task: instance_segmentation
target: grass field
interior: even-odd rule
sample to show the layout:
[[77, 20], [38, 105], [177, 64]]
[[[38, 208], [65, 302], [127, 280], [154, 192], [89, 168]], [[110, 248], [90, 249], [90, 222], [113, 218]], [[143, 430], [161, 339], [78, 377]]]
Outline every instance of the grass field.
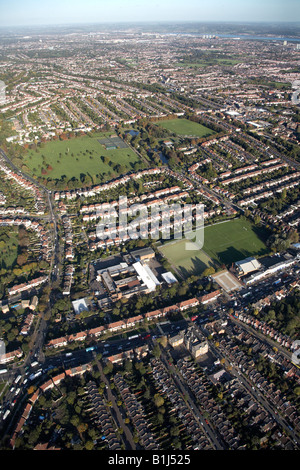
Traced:
[[215, 262], [227, 264], [240, 260], [249, 256], [267, 254], [268, 250], [264, 242], [268, 235], [264, 229], [260, 229], [251, 224], [249, 221], [240, 219], [235, 219], [227, 222], [205, 227], [204, 232], [204, 250]]
[[214, 267], [222, 264], [229, 265], [233, 262], [243, 259], [249, 256], [268, 254], [268, 250], [263, 240], [268, 236], [263, 229], [259, 229], [252, 225], [249, 221], [240, 219], [235, 219], [227, 222], [204, 227], [204, 245], [202, 250], [188, 251], [185, 248], [185, 240], [174, 241], [165, 243], [160, 249], [161, 252], [178, 271], [183, 275], [200, 274], [208, 267], [212, 266]]
[[171, 119], [173, 120], [160, 121], [156, 124], [181, 136], [188, 135], [188, 136], [201, 137], [199, 138], [205, 137], [211, 135], [215, 133], [214, 131], [198, 123], [191, 121], [187, 119]]
[[[105, 146], [101, 145], [98, 140], [112, 134], [100, 133], [92, 137], [86, 136], [78, 137], [68, 140], [47, 142], [44, 147], [37, 150], [29, 150], [24, 158], [24, 162], [34, 176], [41, 176], [42, 172], [42, 168], [46, 169], [45, 177], [53, 179], [61, 179], [64, 174], [68, 180], [73, 177], [79, 179], [82, 174], [88, 174], [93, 177], [97, 175], [111, 172], [118, 173], [116, 169], [116, 165], [121, 165], [123, 170], [128, 171], [132, 170], [135, 163], [140, 162], [138, 155], [129, 148], [121, 148], [106, 150]], [[107, 157], [107, 161], [103, 161], [103, 157]], [[51, 168], [47, 169], [49, 164]]]
[[193, 274], [198, 275], [202, 273], [207, 267], [214, 266], [214, 262], [209, 258], [203, 250], [190, 250], [186, 251], [185, 245], [187, 240], [178, 240], [180, 241], [171, 242], [167, 243], [159, 249], [163, 255], [163, 256], [167, 258], [171, 265], [184, 277]]

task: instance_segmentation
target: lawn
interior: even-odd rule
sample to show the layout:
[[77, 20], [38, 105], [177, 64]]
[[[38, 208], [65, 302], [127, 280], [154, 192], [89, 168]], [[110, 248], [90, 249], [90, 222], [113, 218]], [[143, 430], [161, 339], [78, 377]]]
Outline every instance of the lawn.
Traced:
[[191, 121], [187, 119], [171, 119], [173, 120], [160, 121], [156, 124], [179, 135], [182, 136], [188, 135], [187, 136], [201, 137], [206, 137], [215, 133], [214, 131], [198, 123]]
[[88, 136], [77, 137], [69, 140], [60, 141], [52, 141], [45, 143], [44, 147], [36, 150], [29, 150], [23, 160], [32, 174], [37, 177], [42, 176], [52, 179], [60, 179], [65, 175], [66, 179], [75, 178], [80, 179], [81, 175], [90, 175], [95, 181], [98, 175], [112, 173], [119, 174], [133, 170], [133, 165], [140, 162], [138, 155], [130, 148], [120, 148], [108, 150], [97, 141], [111, 134], [100, 133], [92, 137]]
[[205, 227], [204, 232], [204, 251], [216, 262], [228, 265], [234, 262], [245, 258], [249, 256], [259, 256], [268, 253], [268, 250], [264, 242], [269, 234], [264, 229], [256, 227], [246, 220], [240, 219], [235, 219], [226, 222]]
[[165, 258], [167, 258], [171, 265], [184, 277], [190, 276], [191, 274], [199, 275], [207, 268], [214, 265], [214, 263], [204, 251], [196, 249], [194, 250], [186, 250], [186, 240], [180, 240], [166, 243], [166, 244], [159, 248], [160, 251]]
[[165, 243], [160, 249], [162, 255], [166, 257], [170, 263], [184, 276], [195, 274], [200, 274], [208, 267], [216, 267], [222, 264], [229, 265], [233, 262], [243, 259], [249, 256], [259, 256], [269, 253], [264, 241], [268, 235], [265, 230], [254, 226], [249, 221], [240, 219], [235, 219], [227, 222], [204, 227], [204, 244], [203, 249], [199, 250], [186, 251], [185, 246], [186, 240], [173, 241]]

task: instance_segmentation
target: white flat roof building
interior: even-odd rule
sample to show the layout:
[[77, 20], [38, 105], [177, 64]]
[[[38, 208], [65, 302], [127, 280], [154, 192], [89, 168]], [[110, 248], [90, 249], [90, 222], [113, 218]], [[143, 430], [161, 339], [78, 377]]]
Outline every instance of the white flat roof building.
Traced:
[[86, 303], [84, 297], [83, 299], [79, 299], [75, 301], [72, 302], [73, 307], [75, 314], [79, 314], [83, 311], [88, 311], [88, 307]]
[[136, 271], [138, 275], [142, 281], [147, 287], [149, 291], [154, 291], [157, 285], [160, 285], [160, 283], [149, 267], [147, 265], [143, 265], [139, 262], [137, 262], [132, 265]]
[[162, 278], [169, 284], [175, 283], [178, 282], [174, 275], [170, 272], [167, 272], [162, 274]]

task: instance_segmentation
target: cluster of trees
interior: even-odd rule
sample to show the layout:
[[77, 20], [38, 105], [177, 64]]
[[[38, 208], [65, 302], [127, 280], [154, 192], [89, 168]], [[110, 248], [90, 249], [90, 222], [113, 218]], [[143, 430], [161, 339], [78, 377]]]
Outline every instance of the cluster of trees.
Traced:
[[[166, 395], [161, 393], [158, 389], [150, 373], [152, 368], [149, 366], [148, 357], [142, 361], [126, 361], [124, 368], [120, 371], [129, 385], [131, 391], [136, 394], [137, 399], [140, 401], [148, 417], [149, 424], [152, 423], [152, 428], [159, 440], [161, 448], [168, 448], [179, 449], [184, 448], [190, 439], [177, 417], [175, 413], [172, 412], [173, 406]], [[159, 351], [157, 350], [152, 352], [158, 357]], [[159, 349], [158, 344], [155, 349]]]
[[127, 168], [125, 165], [117, 164], [119, 163], [114, 163], [109, 157], [105, 156], [101, 156], [101, 159], [105, 164], [110, 166], [111, 168], [112, 166], [113, 171], [117, 173], [117, 174], [121, 174], [121, 175], [127, 172]]
[[[272, 141], [272, 146], [281, 153], [288, 157], [293, 159], [299, 162], [300, 160], [300, 146], [290, 141], [288, 141], [284, 139], [279, 136], [276, 136]], [[263, 135], [255, 134], [255, 138], [260, 140], [269, 146], [270, 145], [270, 141], [265, 137]], [[296, 135], [298, 138], [299, 134], [299, 126], [297, 128]]]
[[[90, 403], [86, 394], [85, 388], [85, 384], [89, 379], [94, 380], [97, 375], [92, 372], [83, 377], [67, 377], [60, 385], [59, 390], [55, 388], [41, 395], [35, 405], [31, 417], [31, 421], [34, 425], [25, 425], [23, 434], [18, 436], [16, 443], [16, 449], [32, 449], [38, 444], [48, 443], [52, 435], [56, 437], [55, 447], [66, 450], [70, 449], [79, 450], [105, 450], [105, 445], [99, 438], [99, 426], [92, 418], [91, 414], [88, 410]], [[32, 386], [27, 390], [29, 394], [34, 393], [36, 387]]]
[[203, 177], [209, 180], [211, 180], [217, 177], [217, 172], [211, 161], [201, 167], [201, 168], [202, 169], [197, 172], [201, 174], [202, 178]]
[[[272, 181], [280, 178], [290, 173], [290, 168], [282, 168], [271, 173], [263, 174], [252, 177], [239, 181], [235, 183], [231, 183], [229, 186], [234, 193], [243, 197], [243, 190], [252, 186], [259, 183]], [[284, 199], [286, 198], [287, 191], [285, 188], [280, 195], [276, 198], [276, 193], [270, 198], [263, 202], [259, 203], [259, 207], [264, 208], [270, 206], [272, 208], [271, 201], [275, 200], [282, 201], [282, 204], [278, 207], [276, 211], [269, 210], [267, 211], [275, 215], [280, 211], [283, 206]], [[238, 167], [242, 166], [239, 163]]]
[[9, 350], [13, 350], [15, 346], [19, 347], [22, 342], [27, 340], [24, 336], [19, 334], [21, 327], [22, 321], [22, 317], [25, 311], [24, 309], [12, 309], [11, 314], [0, 319], [1, 336], [7, 347], [9, 344]]
[[12, 123], [9, 121], [4, 119], [0, 119], [0, 147], [4, 149], [7, 145], [7, 143], [6, 138], [12, 135]]
[[282, 373], [282, 370], [276, 363], [269, 361], [264, 357], [260, 355], [256, 362], [256, 367], [259, 372], [277, 385], [280, 390], [284, 393], [291, 392], [291, 396], [294, 400], [295, 398], [293, 390], [296, 389], [296, 385], [292, 378], [285, 378]]
[[[96, 361], [91, 370], [81, 377], [67, 377], [60, 384], [59, 388], [52, 389], [41, 395], [35, 405], [31, 414], [31, 426], [24, 425], [23, 432], [16, 440], [16, 449], [32, 449], [38, 444], [50, 441], [51, 436], [56, 435], [55, 446], [62, 449], [87, 450], [105, 450], [107, 443], [98, 438], [101, 434], [101, 424], [94, 420], [90, 410], [91, 403], [85, 389], [85, 384], [91, 380], [96, 384], [99, 393], [103, 398], [103, 403], [107, 406], [108, 412], [113, 405], [112, 401], [108, 400], [105, 391], [105, 384], [102, 380]], [[122, 409], [125, 415], [124, 421], [131, 431], [135, 442], [139, 442], [139, 436], [133, 425], [117, 388], [114, 384], [113, 375], [117, 372], [121, 373], [129, 385], [131, 390], [141, 402], [146, 414], [146, 420], [152, 425], [151, 429], [160, 440], [162, 448], [170, 448], [176, 449], [185, 448], [186, 443], [190, 443], [190, 438], [183, 428], [176, 414], [172, 413], [172, 406], [167, 397], [162, 395], [157, 388], [150, 372], [149, 356], [142, 361], [134, 360], [128, 360], [122, 365], [114, 365], [110, 362], [102, 365], [104, 374], [109, 381], [110, 388], [115, 397], [117, 406]], [[30, 386], [28, 390], [29, 395], [35, 392], [36, 386]], [[115, 434], [121, 436], [124, 430], [118, 427]], [[58, 368], [51, 373], [54, 375], [59, 372]], [[101, 360], [101, 354], [97, 357]]]
[[25, 282], [38, 273], [48, 268], [49, 265], [47, 261], [41, 260], [37, 260], [37, 255], [33, 253], [31, 246], [32, 234], [20, 225], [18, 233], [12, 233], [11, 228], [1, 227], [0, 244], [1, 255], [0, 256], [0, 297], [6, 294], [7, 288], [15, 284]]
[[269, 198], [259, 203], [258, 207], [263, 211], [275, 216], [288, 208], [292, 205], [298, 202], [299, 196], [299, 187], [294, 187], [296, 188], [285, 189], [278, 195], [274, 194]]
[[258, 314], [260, 318], [269, 323], [278, 331], [289, 336], [293, 339], [293, 338], [297, 338], [300, 332], [300, 292], [298, 291], [275, 303], [272, 303], [270, 307], [268, 307], [263, 310]]
[[294, 229], [287, 232], [284, 232], [274, 233], [270, 236], [266, 242], [266, 244], [270, 249], [273, 253], [278, 253], [283, 252], [290, 248], [291, 244], [296, 243], [299, 241], [299, 235], [298, 231]]

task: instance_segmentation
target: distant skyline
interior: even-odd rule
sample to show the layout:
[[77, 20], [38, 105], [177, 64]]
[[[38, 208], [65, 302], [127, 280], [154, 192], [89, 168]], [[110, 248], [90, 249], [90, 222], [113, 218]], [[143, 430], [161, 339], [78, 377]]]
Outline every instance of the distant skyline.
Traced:
[[186, 21], [203, 22], [207, 21], [230, 22], [293, 22], [300, 19], [300, 0], [83, 0], [8, 0], [0, 0], [0, 26], [61, 25], [91, 23], [100, 23], [160, 21]]

